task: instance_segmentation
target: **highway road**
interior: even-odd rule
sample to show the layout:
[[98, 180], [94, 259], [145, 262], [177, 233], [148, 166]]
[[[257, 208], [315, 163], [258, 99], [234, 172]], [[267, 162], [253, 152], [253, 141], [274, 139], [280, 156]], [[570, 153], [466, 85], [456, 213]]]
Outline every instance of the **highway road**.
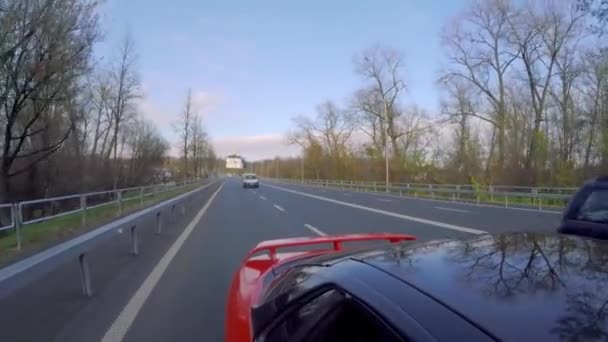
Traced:
[[395, 232], [413, 234], [420, 240], [472, 237], [479, 234], [515, 231], [553, 232], [561, 216], [554, 213], [470, 205], [466, 204], [394, 197], [389, 195], [345, 191], [262, 181], [260, 189], [242, 189], [239, 178], [225, 178], [207, 190], [209, 200], [204, 203], [193, 203], [193, 210], [159, 237], [155, 237], [152, 232], [142, 237], [143, 253], [137, 257], [129, 256], [126, 239], [118, 238], [99, 248], [92, 260], [95, 296], [85, 299], [80, 295], [77, 263], [69, 264], [0, 302], [0, 326], [3, 341], [43, 341], [223, 341], [225, 306], [231, 276], [248, 250], [262, 240], [289, 237], [371, 232]]

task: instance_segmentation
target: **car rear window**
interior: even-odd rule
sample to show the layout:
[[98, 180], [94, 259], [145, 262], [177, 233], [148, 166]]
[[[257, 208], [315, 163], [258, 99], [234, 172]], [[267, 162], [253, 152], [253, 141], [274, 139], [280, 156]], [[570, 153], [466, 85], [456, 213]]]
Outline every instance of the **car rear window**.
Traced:
[[256, 179], [256, 176], [254, 175], [247, 175], [246, 174], [245, 179]]
[[608, 189], [595, 189], [589, 194], [581, 206], [576, 214], [576, 220], [593, 222], [598, 223], [608, 223]]

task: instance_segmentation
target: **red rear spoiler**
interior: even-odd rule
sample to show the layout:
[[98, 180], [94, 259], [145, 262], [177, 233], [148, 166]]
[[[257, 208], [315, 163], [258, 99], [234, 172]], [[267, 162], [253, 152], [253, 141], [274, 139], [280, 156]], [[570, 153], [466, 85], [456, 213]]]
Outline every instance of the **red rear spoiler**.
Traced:
[[415, 236], [404, 234], [382, 233], [370, 233], [366, 234], [349, 234], [328, 236], [310, 237], [304, 237], [280, 239], [264, 241], [260, 243], [248, 253], [247, 259], [252, 255], [261, 251], [267, 250], [269, 252], [271, 260], [275, 260], [276, 258], [277, 249], [281, 248], [301, 246], [322, 244], [331, 243], [334, 251], [342, 251], [342, 243], [347, 242], [374, 241], [387, 241], [391, 243], [395, 243], [403, 241], [411, 241], [416, 240]]

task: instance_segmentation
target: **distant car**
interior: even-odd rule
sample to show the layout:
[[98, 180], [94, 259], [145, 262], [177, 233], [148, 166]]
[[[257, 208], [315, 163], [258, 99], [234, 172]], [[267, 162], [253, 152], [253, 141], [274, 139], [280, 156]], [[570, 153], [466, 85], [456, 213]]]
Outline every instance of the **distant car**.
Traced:
[[[262, 242], [250, 252], [233, 278], [229, 294], [226, 322], [226, 342], [253, 341], [498, 341], [573, 341], [604, 340], [608, 334], [608, 308], [605, 289], [608, 278], [608, 244], [598, 240], [559, 234], [510, 233], [498, 235], [482, 235], [469, 239], [444, 240], [421, 243], [403, 241], [414, 240], [412, 236], [397, 234], [368, 234], [294, 238]], [[396, 244], [364, 250], [343, 250], [344, 242], [386, 240]], [[282, 248], [290, 248], [289, 252], [278, 252]], [[317, 249], [301, 251], [306, 246]]]
[[561, 224], [558, 231], [562, 233], [586, 236], [603, 239], [608, 239], [608, 177], [599, 177], [584, 184], [571, 198], [564, 212]]
[[243, 174], [243, 188], [259, 188], [259, 181], [256, 175], [255, 174], [247, 173], [248, 174]]

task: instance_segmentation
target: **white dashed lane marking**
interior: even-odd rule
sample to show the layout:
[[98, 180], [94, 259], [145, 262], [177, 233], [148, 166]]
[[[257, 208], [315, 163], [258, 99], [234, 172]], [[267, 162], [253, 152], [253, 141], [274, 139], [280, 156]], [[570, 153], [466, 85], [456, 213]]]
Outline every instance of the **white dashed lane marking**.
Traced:
[[327, 234], [315, 227], [309, 224], [304, 224], [305, 227], [310, 230], [316, 234], [320, 236], [326, 236]]
[[273, 206], [278, 210], [284, 212], [285, 212], [285, 209], [278, 205], [274, 204]]

